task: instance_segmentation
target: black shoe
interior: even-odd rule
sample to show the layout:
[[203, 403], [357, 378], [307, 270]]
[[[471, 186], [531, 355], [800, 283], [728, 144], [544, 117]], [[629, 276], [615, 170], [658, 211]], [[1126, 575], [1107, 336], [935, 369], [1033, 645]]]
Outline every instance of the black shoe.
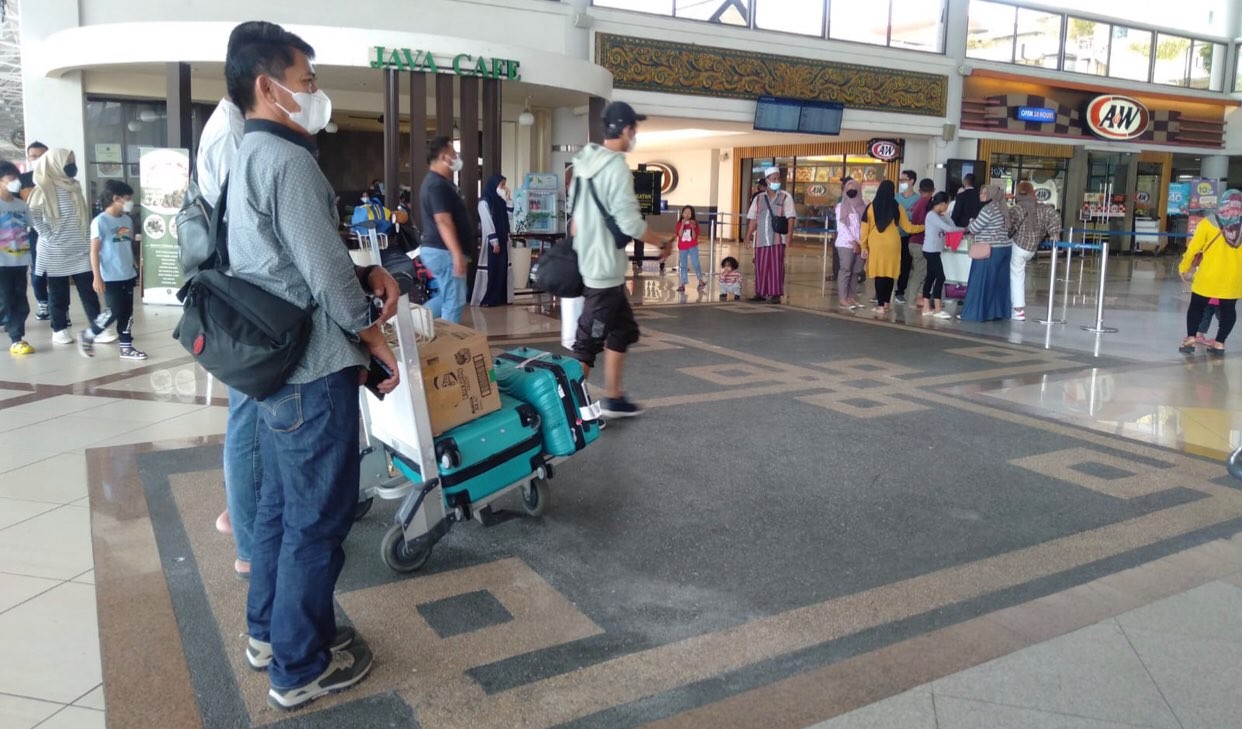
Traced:
[[634, 417], [644, 414], [644, 412], [641, 408], [624, 397], [619, 398], [609, 398], [604, 400], [602, 404], [602, 412], [605, 417], [615, 419]]
[[767, 298], [765, 297], [756, 295], [756, 296], [749, 298], [748, 301], [757, 303], [766, 302]]
[[900, 294], [895, 297], [895, 303], [902, 305], [906, 304], [906, 300], [904, 294]]
[[743, 298], [739, 295], [734, 295], [734, 301], [736, 302], [740, 302], [742, 299]]
[[728, 299], [728, 295], [726, 294], [721, 294], [719, 297], [720, 301], [727, 301]]
[[770, 298], [768, 303], [773, 304], [780, 304], [781, 302], [781, 297], [777, 296], [778, 297], [772, 297]]
[[357, 642], [345, 650], [334, 652], [328, 666], [321, 675], [304, 686], [287, 689], [270, 688], [268, 696], [268, 703], [275, 708], [283, 710], [297, 709], [323, 696], [350, 688], [364, 679], [373, 665], [373, 656], [368, 646], [363, 642]]
[[659, 266], [659, 273], [660, 275], [664, 275], [666, 270], [666, 264], [664, 263], [660, 263]]

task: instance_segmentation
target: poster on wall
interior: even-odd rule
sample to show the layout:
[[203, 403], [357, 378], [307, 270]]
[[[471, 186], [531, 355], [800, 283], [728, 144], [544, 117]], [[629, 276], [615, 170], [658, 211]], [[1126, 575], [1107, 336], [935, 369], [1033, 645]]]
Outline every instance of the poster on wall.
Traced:
[[124, 176], [123, 162], [121, 144], [95, 144], [95, 159], [97, 176], [101, 178], [119, 178]]
[[1220, 183], [1216, 180], [1204, 179], [1197, 179], [1192, 181], [1188, 208], [1192, 210], [1213, 210], [1217, 207]]
[[179, 259], [175, 217], [181, 207], [190, 178], [189, 152], [185, 149], [143, 148], [139, 160], [139, 193], [141, 209], [142, 253], [142, 301], [147, 304], [180, 305], [176, 295], [183, 283]]
[[1166, 211], [1167, 215], [1186, 215], [1189, 203], [1191, 184], [1188, 182], [1172, 182], [1169, 184]]

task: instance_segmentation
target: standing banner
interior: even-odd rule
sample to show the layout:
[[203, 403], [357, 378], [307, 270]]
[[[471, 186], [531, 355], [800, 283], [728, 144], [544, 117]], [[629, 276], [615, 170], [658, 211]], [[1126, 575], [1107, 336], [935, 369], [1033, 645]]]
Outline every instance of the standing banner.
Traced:
[[180, 305], [176, 295], [184, 283], [180, 263], [175, 217], [181, 208], [190, 178], [189, 152], [185, 149], [144, 148], [140, 151], [139, 178], [141, 207], [142, 253], [142, 299], [145, 304]]

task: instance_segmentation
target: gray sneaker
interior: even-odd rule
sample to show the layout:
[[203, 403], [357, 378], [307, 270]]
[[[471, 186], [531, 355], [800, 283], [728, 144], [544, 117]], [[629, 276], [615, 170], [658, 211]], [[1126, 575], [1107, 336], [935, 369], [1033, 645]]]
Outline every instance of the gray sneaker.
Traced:
[[[270, 643], [259, 641], [253, 638], [248, 638], [246, 653], [247, 662], [253, 670], [262, 671], [269, 667], [272, 660], [272, 647]], [[347, 626], [338, 626], [330, 650], [334, 652], [344, 650], [350, 647], [357, 637], [354, 629]]]
[[282, 710], [290, 710], [302, 707], [320, 697], [347, 689], [361, 682], [369, 672], [373, 664], [373, 655], [365, 642], [358, 641], [345, 650], [333, 652], [330, 663], [321, 675], [304, 686], [287, 689], [278, 689], [273, 687], [269, 690], [268, 703], [275, 708]]

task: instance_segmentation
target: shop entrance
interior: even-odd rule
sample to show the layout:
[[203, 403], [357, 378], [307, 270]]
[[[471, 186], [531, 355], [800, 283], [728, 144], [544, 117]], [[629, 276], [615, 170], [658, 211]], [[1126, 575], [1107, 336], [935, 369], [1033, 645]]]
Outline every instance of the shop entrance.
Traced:
[[[1101, 233], [1131, 230], [1134, 207], [1133, 190], [1136, 180], [1137, 165], [1134, 153], [1094, 151], [1088, 150], [1087, 178], [1083, 206], [1079, 218], [1089, 230], [1095, 230]], [[1097, 235], [1101, 241], [1106, 238], [1113, 248], [1130, 248], [1130, 239], [1116, 236]]]

